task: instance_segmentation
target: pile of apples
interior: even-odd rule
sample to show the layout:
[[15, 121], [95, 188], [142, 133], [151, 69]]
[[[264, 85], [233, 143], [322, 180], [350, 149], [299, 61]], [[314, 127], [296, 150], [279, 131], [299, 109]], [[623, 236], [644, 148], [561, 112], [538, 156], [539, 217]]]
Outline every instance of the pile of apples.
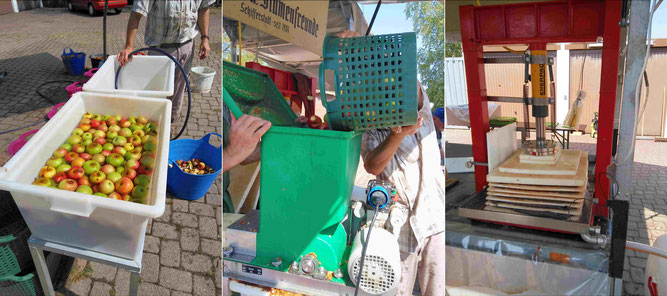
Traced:
[[123, 118], [119, 115], [112, 116], [86, 113], [65, 143], [60, 146], [41, 169], [33, 184], [53, 188], [145, 204], [151, 175], [154, 168], [157, 146], [157, 124], [148, 120], [145, 116]]

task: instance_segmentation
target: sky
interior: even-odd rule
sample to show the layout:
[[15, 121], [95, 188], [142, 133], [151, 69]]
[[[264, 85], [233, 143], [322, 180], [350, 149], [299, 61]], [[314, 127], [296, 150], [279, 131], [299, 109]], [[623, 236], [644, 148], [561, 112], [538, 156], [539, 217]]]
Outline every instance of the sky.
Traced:
[[[411, 21], [406, 18], [404, 11], [406, 4], [404, 3], [399, 3], [397, 4], [385, 4], [381, 5], [378, 14], [371, 30], [376, 35], [394, 33], [413, 32], [413, 25]], [[370, 24], [376, 5], [374, 4], [364, 4], [360, 6], [368, 23]]]
[[652, 24], [652, 32], [651, 37], [652, 39], [657, 38], [667, 38], [667, 2], [663, 2], [658, 8], [655, 13], [653, 17]]

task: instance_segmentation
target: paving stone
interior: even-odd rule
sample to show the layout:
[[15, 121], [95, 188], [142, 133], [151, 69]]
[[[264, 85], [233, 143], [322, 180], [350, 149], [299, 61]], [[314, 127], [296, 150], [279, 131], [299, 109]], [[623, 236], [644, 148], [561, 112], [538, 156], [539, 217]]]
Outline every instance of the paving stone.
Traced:
[[189, 210], [189, 202], [185, 200], [175, 199], [174, 198], [172, 205], [174, 212], [188, 212]]
[[643, 286], [638, 284], [632, 283], [625, 283], [625, 281], [623, 285], [624, 289], [624, 295], [628, 295], [633, 296], [637, 295], [638, 296], [643, 295]]
[[169, 289], [150, 283], [143, 282], [139, 284], [138, 293], [138, 295], [145, 296], [162, 296], [169, 295], [170, 293]]
[[163, 240], [161, 245], [160, 262], [162, 266], [178, 267], [180, 263], [180, 254], [181, 250], [178, 241], [167, 240]]
[[216, 220], [217, 224], [221, 226], [222, 224], [222, 217], [223, 213], [222, 212], [222, 208], [220, 207], [216, 209]]
[[215, 276], [214, 278], [216, 287], [219, 289], [222, 289], [222, 267], [221, 258], [217, 257], [214, 262]]
[[210, 277], [206, 277], [198, 275], [194, 275], [194, 296], [216, 296], [216, 290], [214, 282]]
[[630, 271], [633, 282], [640, 284], [643, 283], [644, 279], [644, 268], [631, 267]]
[[174, 225], [167, 224], [158, 222], [154, 222], [153, 227], [153, 231], [152, 235], [163, 238], [170, 239], [177, 239], [178, 235], [176, 226]]
[[192, 290], [192, 274], [189, 272], [175, 269], [167, 267], [162, 267], [160, 271], [160, 285], [167, 288], [171, 290], [176, 290], [190, 293]]
[[160, 239], [156, 237], [148, 235], [145, 237], [144, 250], [146, 252], [155, 253], [159, 253]]
[[172, 291], [171, 296], [192, 296], [192, 294], [188, 293], [186, 293], [179, 291]]
[[201, 242], [201, 249], [202, 253], [212, 256], [216, 257], [220, 257], [222, 252], [222, 244], [220, 240], [216, 240], [202, 239]]
[[222, 198], [220, 194], [218, 194], [208, 193], [206, 196], [206, 203], [215, 206], [220, 206], [222, 203]]
[[197, 215], [194, 214], [177, 212], [172, 215], [173, 223], [187, 227], [197, 228], [198, 226], [198, 222]]
[[181, 232], [181, 241], [180, 239], [182, 249], [188, 251], [196, 251], [199, 249], [200, 241], [199, 231], [196, 229], [188, 228], [184, 228]]
[[215, 211], [214, 206], [206, 204], [191, 203], [189, 206], [190, 210], [190, 212], [199, 216], [203, 215], [204, 216], [215, 217]]
[[[90, 296], [107, 296], [111, 295], [110, 291], [114, 288], [112, 286], [108, 284], [103, 282], [95, 281], [90, 292]], [[115, 290], [114, 293], [115, 295]]]
[[213, 264], [210, 256], [199, 254], [195, 254], [188, 252], [182, 252], [181, 265], [187, 270], [202, 273], [207, 273], [212, 272], [212, 268]]
[[141, 278], [143, 282], [156, 283], [158, 280], [160, 264], [160, 256], [156, 255], [157, 254], [143, 253], [142, 263]]
[[98, 280], [102, 280], [106, 282], [113, 282], [116, 272], [117, 268], [112, 266], [106, 265], [91, 261], [88, 266], [92, 269], [91, 276], [92, 278]]
[[69, 290], [76, 295], [88, 295], [88, 294], [91, 289], [92, 283], [92, 279], [90, 278], [82, 278], [82, 279], [75, 281], [69, 282], [66, 286], [68, 290]]
[[171, 218], [171, 205], [167, 204], [166, 203], [165, 208], [163, 215], [159, 217], [154, 219], [155, 221], [160, 222], [169, 223]]
[[126, 270], [122, 269], [119, 268], [117, 271], [115, 280], [114, 284], [114, 288], [116, 293], [116, 296], [128, 296], [129, 294], [130, 276], [130, 272]]
[[647, 260], [642, 258], [632, 257], [629, 258], [630, 264], [631, 266], [636, 267], [645, 268], [646, 266]]
[[199, 226], [200, 236], [204, 238], [218, 239], [218, 232], [217, 228], [218, 228], [216, 221], [214, 218], [206, 217], [201, 216], [200, 218], [199, 216]]

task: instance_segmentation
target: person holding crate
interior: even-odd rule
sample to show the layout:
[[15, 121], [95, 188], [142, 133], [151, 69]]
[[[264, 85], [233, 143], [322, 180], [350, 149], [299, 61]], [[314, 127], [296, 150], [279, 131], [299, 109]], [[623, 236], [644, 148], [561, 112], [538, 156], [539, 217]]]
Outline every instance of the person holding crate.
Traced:
[[[134, 47], [134, 40], [142, 17], [147, 17], [144, 41], [147, 46], [159, 48], [175, 57], [188, 73], [191, 69], [194, 52], [194, 39], [201, 32], [201, 41], [198, 54], [200, 59], [205, 59], [210, 52], [209, 37], [209, 7], [214, 4], [216, 0], [192, 0], [172, 1], [136, 0], [128, 22], [125, 48], [118, 54], [117, 59], [122, 66], [133, 59], [130, 55]], [[180, 119], [180, 113], [183, 99], [186, 88], [186, 81], [181, 72], [177, 70], [175, 76], [173, 96], [169, 97], [172, 102], [172, 109], [171, 122], [173, 123]], [[160, 53], [150, 52], [151, 56]]]
[[[418, 85], [418, 121], [415, 125], [383, 129], [368, 130], [363, 134], [361, 152], [366, 171], [379, 179], [392, 182], [397, 189], [398, 203], [406, 207], [410, 215], [407, 223], [401, 228], [398, 240], [402, 265], [402, 275], [398, 288], [398, 295], [412, 295], [416, 280], [418, 279], [422, 295], [445, 295], [445, 181], [440, 166], [440, 154], [433, 117], [427, 93]], [[341, 38], [358, 37], [359, 33], [352, 31], [345, 31], [337, 36]]]

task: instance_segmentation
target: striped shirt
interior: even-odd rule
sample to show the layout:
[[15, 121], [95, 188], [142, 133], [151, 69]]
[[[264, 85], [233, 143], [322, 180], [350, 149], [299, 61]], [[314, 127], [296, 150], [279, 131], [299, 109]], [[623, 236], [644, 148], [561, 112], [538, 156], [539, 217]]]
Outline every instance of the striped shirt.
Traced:
[[183, 43], [195, 38], [199, 32], [197, 24], [199, 10], [210, 7], [216, 0], [134, 0], [133, 11], [147, 17], [144, 43], [149, 46], [158, 46], [169, 43]]
[[[394, 155], [378, 178], [390, 181], [395, 185], [400, 198], [398, 202], [408, 208], [410, 213], [408, 221], [402, 228], [398, 239], [401, 252], [414, 253], [421, 245], [425, 238], [442, 232], [445, 228], [445, 177], [440, 167], [441, 159], [430, 107], [430, 102], [425, 91], [422, 91], [424, 97], [423, 106], [418, 114], [424, 119], [422, 125], [414, 135], [405, 137]], [[391, 129], [380, 129], [376, 130], [368, 130], [363, 134], [361, 154], [365, 161], [368, 153], [380, 145], [391, 133]], [[419, 191], [421, 177], [421, 191]]]

